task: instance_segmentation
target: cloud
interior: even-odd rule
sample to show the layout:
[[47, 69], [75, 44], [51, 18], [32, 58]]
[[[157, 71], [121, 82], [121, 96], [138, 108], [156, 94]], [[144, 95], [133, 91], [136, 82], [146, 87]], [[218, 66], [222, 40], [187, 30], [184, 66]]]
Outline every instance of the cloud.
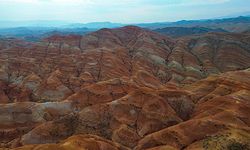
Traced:
[[0, 18], [16, 20], [35, 20], [39, 19], [44, 20], [71, 20], [79, 22], [103, 21], [124, 22], [145, 22], [164, 21], [184, 19], [208, 18], [213, 17], [222, 16], [248, 9], [249, 4], [247, 4], [245, 0], [1, 0], [0, 7], [1, 12], [0, 14]]
[[183, 0], [183, 4], [194, 5], [202, 5], [215, 4], [219, 4], [228, 2], [231, 0]]
[[14, 3], [12, 2], [19, 3], [69, 3], [67, 4], [74, 3], [80, 3], [97, 4], [101, 4], [99, 3], [106, 4], [125, 4], [129, 2], [137, 1], [139, 0], [118, 0], [120, 1], [114, 0], [105, 0], [107, 1], [101, 0], [1, 0], [1, 2], [8, 3]]
[[1, 0], [1, 3], [9, 3], [7, 4], [14, 3], [24, 3], [43, 4], [47, 4], [45, 3], [52, 5], [54, 4], [59, 5], [65, 4], [70, 5], [89, 5], [94, 6], [92, 5], [101, 6], [121, 6], [128, 5], [132, 4], [140, 6], [149, 5], [160, 5], [158, 6], [167, 5], [200, 5], [215, 4], [224, 3], [229, 1], [231, 0], [156, 0], [111, 0], [66, 0]]
[[230, 1], [232, 0], [157, 0], [157, 2], [152, 0], [136, 0], [141, 2], [140, 3], [148, 4], [152, 5], [163, 6], [169, 5], [167, 6], [183, 6], [200, 5], [207, 5], [220, 4], [225, 3]]
[[5, 4], [8, 3], [8, 4], [15, 3], [33, 3], [38, 1], [36, 0], [3, 0], [0, 2]]
[[52, 4], [50, 5], [55, 4], [59, 5], [62, 4], [90, 4], [91, 2], [91, 0], [1, 0], [1, 3], [5, 3], [6, 5], [6, 3], [11, 4], [12, 2], [12, 4], [16, 3], [25, 4]]

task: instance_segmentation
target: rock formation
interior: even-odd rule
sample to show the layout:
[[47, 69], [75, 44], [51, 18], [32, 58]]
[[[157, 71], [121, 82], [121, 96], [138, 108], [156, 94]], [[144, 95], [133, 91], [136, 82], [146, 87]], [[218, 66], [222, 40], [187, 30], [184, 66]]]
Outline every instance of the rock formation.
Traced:
[[167, 149], [232, 149], [237, 148], [250, 149], [250, 100], [250, 35], [246, 33], [242, 34], [222, 33], [209, 33], [199, 36], [190, 36], [178, 39], [174, 39], [134, 26], [128, 26], [123, 28], [109, 29], [104, 29], [82, 36], [68, 35], [64, 36], [54, 35], [36, 43], [31, 43], [15, 39], [1, 39], [0, 44], [0, 149], [12, 148], [17, 150], [56, 149], [124, 150], [131, 149], [141, 150], [146, 149], [154, 150]]

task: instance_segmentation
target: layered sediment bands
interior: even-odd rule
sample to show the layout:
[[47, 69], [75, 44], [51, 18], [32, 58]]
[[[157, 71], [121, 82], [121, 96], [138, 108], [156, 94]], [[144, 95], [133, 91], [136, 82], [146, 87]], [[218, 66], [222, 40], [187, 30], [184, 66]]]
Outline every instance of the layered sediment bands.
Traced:
[[38, 43], [28, 43], [24, 41], [13, 39], [0, 39], [0, 148], [28, 149], [98, 149], [102, 150], [109, 149], [150, 149], [154, 150], [161, 149], [218, 149], [229, 149], [234, 147], [249, 148], [250, 135], [249, 120], [250, 100], [250, 70], [250, 43], [248, 34], [211, 33], [200, 36], [191, 36], [174, 40], [147, 30], [132, 26], [114, 29], [105, 29], [83, 36], [77, 36], [73, 35], [63, 36], [56, 35], [49, 37]]
[[[248, 116], [250, 108], [249, 101], [250, 96], [249, 85], [249, 77], [250, 73], [248, 69], [244, 71], [229, 72], [220, 76], [212, 77], [198, 82], [188, 86], [186, 88], [193, 92], [193, 95], [199, 97], [192, 97], [196, 105], [191, 117], [189, 120], [151, 134], [139, 141], [136, 149], [145, 149], [160, 146], [171, 146], [180, 149], [184, 148], [189, 149], [195, 148], [202, 149], [213, 149], [216, 145], [216, 149], [220, 149], [233, 147], [235, 144], [241, 147], [249, 148], [250, 131], [249, 128], [249, 118]], [[231, 84], [228, 88], [221, 88]]]
[[97, 136], [93, 135], [77, 135], [75, 136], [69, 137], [69, 138], [57, 144], [53, 144], [35, 145], [29, 145], [19, 148], [16, 149], [21, 150], [39, 150], [48, 149], [69, 150], [73, 150], [80, 149], [87, 150], [91, 149], [96, 150], [129, 150], [129, 149], [121, 145]]

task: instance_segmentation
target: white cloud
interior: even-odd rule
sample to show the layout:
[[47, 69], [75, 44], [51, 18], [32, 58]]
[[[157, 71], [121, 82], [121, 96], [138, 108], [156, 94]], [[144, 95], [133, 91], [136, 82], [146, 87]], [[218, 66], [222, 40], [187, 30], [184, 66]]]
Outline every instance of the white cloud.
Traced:
[[201, 0], [192, 0], [193, 2], [198, 1], [196, 2], [201, 2], [214, 3], [222, 3], [230, 1], [231, 0], [205, 0], [207, 1]]
[[11, 2], [20, 3], [40, 3], [38, 2], [43, 3], [69, 3], [67, 4], [74, 3], [79, 3], [77, 4], [81, 3], [94, 4], [101, 4], [99, 3], [106, 4], [125, 4], [129, 2], [137, 1], [139, 0], [118, 0], [120, 1], [116, 0], [105, 0], [107, 1], [101, 0], [0, 0], [1, 4], [2, 2], [5, 3], [13, 3]]
[[46, 3], [51, 5], [55, 4], [60, 5], [64, 4], [71, 5], [92, 5], [113, 6], [133, 4], [144, 5], [196, 5], [211, 4], [215, 4], [224, 3], [229, 1], [231, 0], [161, 0], [157, 1], [151, 0], [0, 0], [1, 3], [25, 3], [42, 4]]
[[231, 0], [184, 0], [184, 2], [183, 3], [195, 5], [210, 4], [218, 4], [228, 2]]
[[32, 3], [37, 2], [37, 0], [2, 0], [1, 3]]
[[242, 6], [246, 7], [250, 5], [242, 5], [236, 6], [231, 4], [237, 1], [237, 5], [241, 1], [242, 4], [245, 1], [243, 0], [0, 0], [0, 18], [4, 18], [16, 20], [22, 19], [31, 20], [36, 20], [37, 18], [41, 20], [72, 20], [78, 22], [106, 21], [121, 22], [145, 22], [164, 21], [184, 19], [207, 18], [224, 15], [234, 12], [237, 10], [242, 10]]
[[52, 4], [50, 5], [55, 4], [60, 4], [58, 5], [63, 4], [90, 4], [91, 2], [91, 0], [1, 0], [1, 3], [22, 3], [26, 4], [24, 3], [40, 4]]

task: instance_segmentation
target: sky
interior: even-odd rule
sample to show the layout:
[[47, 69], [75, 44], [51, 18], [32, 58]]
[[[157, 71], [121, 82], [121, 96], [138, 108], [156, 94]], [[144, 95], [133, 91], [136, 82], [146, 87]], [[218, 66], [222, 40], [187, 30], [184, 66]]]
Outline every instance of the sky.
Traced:
[[207, 19], [227, 16], [244, 12], [250, 12], [250, 0], [0, 0], [0, 21], [15, 21], [48, 20], [57, 20], [82, 23], [91, 22], [101, 22], [105, 21], [121, 23], [164, 22], [181, 20], [202, 19]]

